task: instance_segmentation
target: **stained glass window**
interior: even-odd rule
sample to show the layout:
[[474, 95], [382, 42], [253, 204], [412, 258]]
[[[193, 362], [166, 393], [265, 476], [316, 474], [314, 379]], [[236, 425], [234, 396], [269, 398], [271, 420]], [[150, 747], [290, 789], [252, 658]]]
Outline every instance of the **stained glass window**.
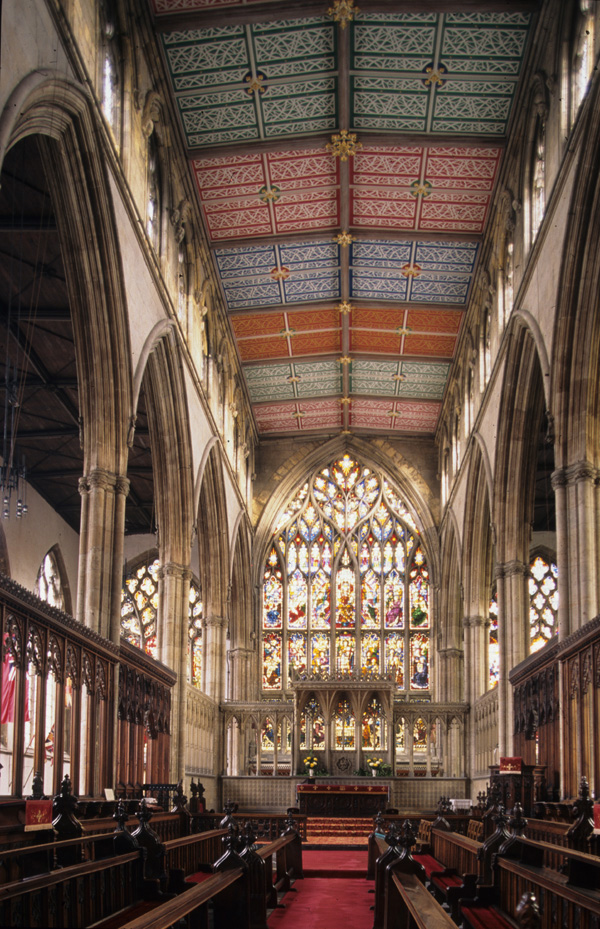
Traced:
[[489, 607], [489, 626], [488, 655], [489, 677], [488, 686], [490, 689], [494, 687], [498, 684], [499, 674], [499, 653], [498, 630], [498, 608], [497, 593], [494, 591], [490, 600]]
[[[126, 574], [121, 595], [121, 636], [154, 658], [158, 658], [157, 641], [157, 622], [159, 603], [159, 575], [160, 563], [157, 558], [150, 562], [145, 562], [132, 569]], [[191, 579], [189, 594], [188, 621], [188, 681], [200, 689], [202, 674], [202, 602], [200, 585], [196, 578]]]
[[262, 605], [263, 691], [288, 689], [294, 679], [305, 674], [345, 676], [391, 674], [399, 688], [414, 691], [429, 689], [430, 586], [428, 565], [415, 520], [386, 476], [362, 465], [346, 454], [312, 476], [289, 502], [277, 522], [263, 572]]
[[121, 635], [131, 643], [157, 659], [157, 620], [159, 596], [158, 587], [158, 573], [160, 566], [160, 560], [156, 559], [150, 563], [144, 563], [129, 573], [125, 579], [125, 584], [121, 594]]
[[49, 551], [44, 558], [37, 575], [36, 584], [36, 594], [40, 599], [61, 610], [65, 610], [65, 603], [61, 577], [56, 558], [52, 551]]
[[325, 746], [325, 722], [320, 705], [313, 693], [308, 700], [301, 718], [300, 735], [300, 750], [311, 750], [316, 751], [323, 750]]
[[202, 601], [199, 587], [193, 581], [190, 585], [189, 598], [188, 633], [188, 682], [200, 689], [202, 685]]
[[334, 746], [335, 750], [350, 750], [355, 748], [355, 718], [352, 712], [349, 701], [343, 697], [338, 703], [334, 717]]
[[415, 721], [413, 732], [413, 752], [427, 752], [427, 727], [425, 722], [421, 717]]
[[361, 726], [362, 738], [362, 749], [383, 750], [387, 749], [386, 727], [385, 720], [380, 702], [374, 697], [368, 704], [362, 718]]
[[558, 587], [557, 583], [558, 571], [556, 564], [547, 561], [539, 555], [532, 562], [530, 566], [529, 588], [530, 602], [530, 651], [535, 652], [544, 646], [558, 632]]

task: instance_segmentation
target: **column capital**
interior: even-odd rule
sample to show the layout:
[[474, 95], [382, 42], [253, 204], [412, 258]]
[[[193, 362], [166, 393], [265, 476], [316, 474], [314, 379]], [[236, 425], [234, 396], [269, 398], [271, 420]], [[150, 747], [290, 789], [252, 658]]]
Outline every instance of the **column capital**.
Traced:
[[192, 572], [189, 566], [179, 564], [175, 562], [166, 562], [159, 567], [158, 574], [159, 578], [170, 577], [180, 578], [184, 581], [191, 580]]
[[463, 628], [476, 627], [481, 627], [485, 626], [489, 622], [488, 618], [480, 615], [476, 615], [470, 616], [463, 617]]
[[551, 477], [551, 483], [554, 490], [558, 489], [560, 487], [564, 487], [568, 485], [568, 480], [565, 468], [561, 468], [552, 472]]
[[229, 656], [237, 658], [252, 658], [256, 653], [251, 649], [243, 647], [237, 647], [229, 650]]
[[516, 576], [518, 575], [525, 576], [529, 575], [529, 565], [517, 560], [513, 560], [502, 564], [496, 564], [494, 574], [495, 578]]
[[590, 461], [583, 460], [573, 463], [564, 469], [566, 478], [568, 484], [574, 484], [584, 482], [593, 482], [597, 480], [599, 476], [599, 471]]
[[206, 627], [225, 628], [228, 623], [226, 618], [217, 615], [205, 616], [203, 620], [203, 625]]
[[129, 479], [125, 476], [100, 468], [94, 468], [80, 478], [78, 483], [80, 495], [88, 493], [93, 489], [112, 490], [124, 495], [128, 495], [130, 484]]

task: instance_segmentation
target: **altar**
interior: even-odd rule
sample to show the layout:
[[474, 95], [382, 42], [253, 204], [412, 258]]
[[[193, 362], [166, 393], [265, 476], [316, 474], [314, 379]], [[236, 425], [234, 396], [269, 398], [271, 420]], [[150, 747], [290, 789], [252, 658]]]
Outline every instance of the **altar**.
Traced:
[[386, 808], [389, 798], [389, 785], [366, 783], [353, 785], [321, 784], [298, 784], [297, 789], [298, 806], [301, 814], [321, 816], [344, 816], [351, 817], [372, 816]]

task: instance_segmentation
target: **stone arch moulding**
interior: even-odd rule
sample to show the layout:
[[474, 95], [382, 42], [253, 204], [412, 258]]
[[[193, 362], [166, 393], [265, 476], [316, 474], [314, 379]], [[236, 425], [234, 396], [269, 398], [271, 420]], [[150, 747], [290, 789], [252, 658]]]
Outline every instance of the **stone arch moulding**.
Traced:
[[[79, 382], [85, 469], [101, 468], [116, 474], [124, 474], [126, 459], [127, 416], [131, 407], [132, 384], [129, 335], [126, 316], [126, 302], [114, 210], [101, 146], [97, 146], [98, 128], [91, 96], [86, 88], [67, 76], [44, 68], [30, 74], [14, 89], [0, 118], [0, 157], [10, 148], [28, 137], [38, 136], [48, 171], [48, 180], [60, 233], [65, 271], [68, 281]], [[97, 365], [98, 353], [105, 363]]]
[[271, 538], [273, 525], [280, 511], [298, 488], [320, 467], [324, 467], [333, 459], [345, 453], [349, 453], [365, 464], [378, 467], [395, 482], [405, 502], [411, 507], [426, 546], [432, 583], [436, 584], [440, 574], [440, 564], [437, 528], [433, 514], [435, 505], [432, 492], [418, 472], [404, 460], [396, 450], [388, 445], [386, 454], [386, 443], [379, 449], [358, 438], [336, 437], [323, 445], [316, 448], [304, 457], [291, 469], [271, 495], [257, 526], [255, 540], [254, 583], [260, 586], [262, 567]]
[[476, 430], [473, 435], [480, 453], [484, 470], [490, 504], [490, 512], [491, 510], [491, 502], [493, 498], [493, 474], [491, 461], [485, 441], [480, 432]]
[[586, 102], [588, 114], [586, 131], [573, 185], [573, 191], [564, 238], [565, 245], [561, 257], [555, 316], [557, 322], [553, 340], [552, 363], [552, 393], [555, 398], [556, 468], [565, 467], [571, 462], [588, 460], [600, 465], [600, 315], [597, 310], [600, 279], [600, 83], [592, 80]]
[[551, 411], [550, 372], [550, 364], [545, 342], [541, 329], [538, 322], [528, 310], [521, 308], [514, 310], [513, 315], [515, 319], [521, 318], [529, 330], [536, 346], [538, 357], [543, 378], [544, 395], [545, 399], [546, 409]]
[[146, 338], [141, 351], [134, 373], [131, 417], [134, 418], [136, 414], [140, 391], [143, 378], [150, 355], [156, 348], [162, 339], [170, 333], [174, 328], [175, 324], [173, 320], [164, 319], [156, 323]]
[[193, 508], [193, 512], [197, 513], [199, 505], [201, 490], [208, 461], [214, 446], [218, 444], [218, 440], [217, 436], [211, 436], [205, 446], [202, 458], [197, 473], [194, 486]]

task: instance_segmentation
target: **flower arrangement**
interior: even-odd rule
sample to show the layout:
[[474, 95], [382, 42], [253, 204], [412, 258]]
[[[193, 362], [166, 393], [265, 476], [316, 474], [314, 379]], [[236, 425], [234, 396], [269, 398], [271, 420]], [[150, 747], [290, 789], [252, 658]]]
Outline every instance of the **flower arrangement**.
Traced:
[[319, 763], [318, 757], [309, 755], [303, 761], [305, 768], [309, 770], [312, 773]]
[[382, 763], [382, 760], [378, 758], [367, 758], [366, 760], [368, 765], [372, 771], [377, 771], [380, 767]]

